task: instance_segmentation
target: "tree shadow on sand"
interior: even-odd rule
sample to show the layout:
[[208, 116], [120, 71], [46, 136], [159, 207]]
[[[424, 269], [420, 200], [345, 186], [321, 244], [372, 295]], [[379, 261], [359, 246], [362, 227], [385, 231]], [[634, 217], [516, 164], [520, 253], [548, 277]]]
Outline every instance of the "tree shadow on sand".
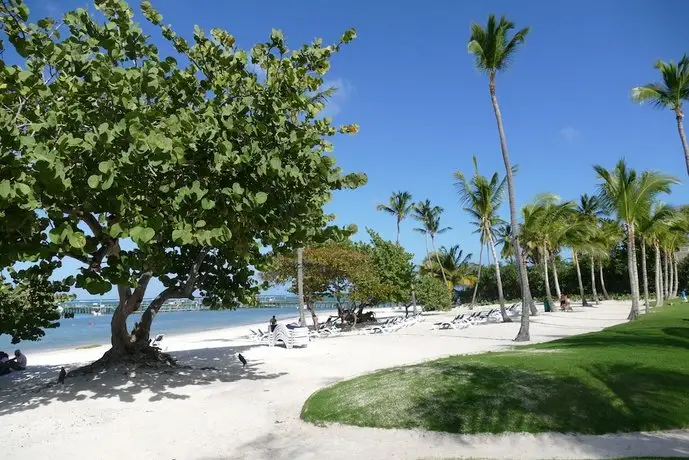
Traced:
[[181, 351], [173, 353], [180, 367], [160, 370], [147, 368], [119, 367], [111, 368], [104, 372], [68, 378], [63, 386], [55, 383], [61, 366], [30, 366], [26, 371], [16, 372], [0, 377], [0, 416], [32, 409], [55, 402], [107, 398], [117, 398], [122, 402], [134, 402], [137, 397], [147, 397], [152, 402], [164, 399], [186, 399], [190, 397], [182, 388], [192, 385], [206, 385], [214, 383], [229, 383], [244, 379], [255, 380], [276, 379], [287, 373], [266, 373], [260, 370], [262, 361], [249, 360], [245, 368], [236, 358], [236, 353], [244, 353], [256, 345], [246, 345]]

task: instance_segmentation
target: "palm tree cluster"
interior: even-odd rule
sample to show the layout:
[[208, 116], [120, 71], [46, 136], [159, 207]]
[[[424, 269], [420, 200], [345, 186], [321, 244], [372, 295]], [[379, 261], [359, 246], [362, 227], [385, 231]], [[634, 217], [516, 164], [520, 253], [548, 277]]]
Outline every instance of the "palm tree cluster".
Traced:
[[[608, 297], [603, 278], [603, 265], [610, 256], [611, 249], [624, 241], [628, 250], [628, 267], [632, 298], [632, 306], [629, 319], [638, 317], [640, 295], [638, 266], [640, 261], [646, 309], [649, 305], [649, 292], [646, 248], [654, 249], [656, 305], [662, 305], [664, 299], [677, 296], [678, 286], [676, 250], [686, 243], [689, 230], [689, 214], [685, 210], [672, 208], [659, 202], [659, 197], [671, 192], [671, 186], [678, 182], [675, 178], [656, 171], [637, 172], [627, 167], [623, 159], [611, 170], [598, 166], [593, 167], [599, 180], [598, 193], [592, 196], [584, 193], [578, 203], [571, 201], [563, 202], [555, 195], [541, 195], [522, 209], [523, 221], [519, 237], [524, 244], [524, 257], [543, 267], [547, 298], [552, 303], [549, 275], [553, 277], [557, 297], [561, 295], [558, 283], [556, 259], [565, 250], [569, 251], [576, 269], [580, 293], [584, 306], [588, 303], [585, 294], [584, 281], [580, 267], [580, 257], [587, 257], [590, 261], [589, 280], [593, 302], [599, 303], [597, 286], [599, 281], [604, 298]], [[599, 279], [596, 280], [595, 266], [599, 266]]]
[[[570, 201], [563, 202], [556, 196], [545, 193], [521, 210], [522, 225], [516, 203], [514, 176], [496, 90], [496, 76], [508, 68], [530, 31], [528, 27], [515, 31], [515, 24], [503, 17], [498, 19], [491, 14], [485, 26], [473, 22], [467, 50], [475, 58], [475, 67], [488, 77], [488, 89], [497, 127], [505, 174], [502, 180], [496, 172], [489, 178], [479, 174], [477, 161], [474, 156], [474, 176], [468, 179], [462, 172], [455, 173], [456, 186], [463, 208], [471, 217], [481, 243], [472, 303], [475, 303], [485, 247], [495, 267], [499, 300], [505, 321], [504, 302], [496, 245], [501, 247], [500, 258], [514, 261], [517, 268], [523, 306], [520, 329], [515, 341], [529, 340], [529, 316], [537, 313], [531, 297], [526, 261], [542, 265], [548, 302], [554, 303], [549, 282], [552, 275], [556, 296], [561, 297], [556, 261], [566, 249], [570, 254], [575, 265], [582, 303], [587, 304], [580, 264], [582, 256], [589, 260], [592, 301], [599, 302], [596, 281], [596, 264], [603, 296], [608, 296], [603, 277], [603, 266], [609, 258], [611, 250], [624, 237], [628, 250], [628, 268], [633, 301], [630, 318], [637, 317], [640, 293], [637, 263], [637, 242], [640, 253], [646, 309], [649, 303], [646, 249], [652, 247], [654, 254], [656, 305], [661, 305], [665, 299], [676, 295], [678, 287], [676, 248], [684, 243], [689, 230], [687, 212], [673, 209], [660, 203], [657, 197], [669, 192], [676, 179], [654, 171], [636, 172], [628, 168], [622, 159], [612, 171], [596, 165], [595, 170], [601, 182], [597, 195], [583, 195], [578, 203]], [[657, 66], [663, 81], [632, 89], [632, 98], [639, 103], [650, 101], [657, 107], [667, 107], [674, 111], [689, 174], [689, 149], [683, 127], [683, 102], [689, 100], [689, 58], [685, 55], [678, 63], [658, 61]], [[377, 208], [396, 216], [398, 243], [401, 221], [411, 213], [421, 224], [416, 230], [426, 235], [427, 272], [437, 272], [449, 286], [454, 282], [443, 262], [451, 251], [435, 249], [435, 236], [449, 229], [440, 227], [440, 219], [443, 209], [426, 201], [413, 205], [409, 192], [397, 192], [390, 200], [390, 205], [381, 205]], [[497, 212], [506, 193], [508, 199], [509, 222], [502, 221]], [[429, 238], [433, 252], [428, 251]]]

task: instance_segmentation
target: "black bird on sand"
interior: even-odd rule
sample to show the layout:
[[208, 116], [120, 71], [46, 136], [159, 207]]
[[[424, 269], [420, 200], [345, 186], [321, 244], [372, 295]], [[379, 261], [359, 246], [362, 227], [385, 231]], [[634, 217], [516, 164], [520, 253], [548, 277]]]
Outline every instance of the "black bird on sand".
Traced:
[[67, 373], [64, 368], [65, 367], [62, 367], [57, 380], [59, 384], [64, 384]]
[[237, 355], [240, 362], [242, 363], [243, 367], [245, 367], [247, 363], [247, 361], [241, 353], [237, 353], [239, 354]]

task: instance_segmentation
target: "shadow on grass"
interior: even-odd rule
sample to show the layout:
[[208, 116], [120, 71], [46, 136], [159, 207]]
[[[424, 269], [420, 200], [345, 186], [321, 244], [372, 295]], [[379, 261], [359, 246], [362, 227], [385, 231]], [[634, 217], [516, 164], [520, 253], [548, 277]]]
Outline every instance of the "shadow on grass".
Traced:
[[577, 377], [545, 374], [538, 372], [513, 369], [508, 367], [445, 362], [436, 364], [440, 373], [438, 379], [442, 384], [435, 383], [427, 386], [428, 390], [418, 392], [411, 407], [408, 421], [412, 424], [429, 430], [462, 433], [540, 432], [547, 431], [600, 434], [612, 431], [636, 431], [662, 429], [689, 425], [686, 412], [677, 409], [678, 405], [682, 405], [689, 381], [689, 375], [652, 368], [624, 364], [598, 365], [586, 370], [602, 385], [590, 386]]
[[574, 336], [551, 342], [525, 346], [529, 348], [548, 348], [595, 347], [618, 346], [630, 347], [637, 346], [646, 347], [650, 346], [659, 347], [673, 347], [685, 349], [689, 349], [689, 328], [681, 327], [662, 328], [662, 334], [646, 334], [643, 330], [633, 331], [629, 331], [617, 330], [604, 333], [599, 332]]
[[[218, 382], [228, 383], [242, 379], [259, 380], [280, 378], [286, 373], [265, 373], [260, 370], [262, 361], [252, 360], [250, 351], [256, 345], [211, 348], [183, 351], [173, 353], [181, 367], [187, 365], [194, 367], [169, 368], [165, 370], [139, 369], [132, 371], [122, 368], [110, 369], [106, 372], [79, 377], [68, 378], [63, 386], [55, 383], [61, 366], [30, 366], [26, 371], [13, 373], [0, 377], [0, 416], [31, 409], [57, 402], [67, 402], [77, 400], [108, 398], [116, 398], [123, 402], [134, 402], [137, 397], [146, 397], [152, 402], [164, 399], [186, 399], [190, 397], [182, 388], [191, 385], [206, 385]], [[247, 367], [242, 367], [235, 355], [240, 352], [248, 359]]]

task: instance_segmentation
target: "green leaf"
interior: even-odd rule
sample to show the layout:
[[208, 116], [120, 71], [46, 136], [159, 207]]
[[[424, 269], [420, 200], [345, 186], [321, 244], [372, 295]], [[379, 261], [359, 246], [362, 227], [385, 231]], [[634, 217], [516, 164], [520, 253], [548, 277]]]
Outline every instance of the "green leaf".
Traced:
[[233, 192], [238, 195], [239, 195], [243, 194], [244, 190], [239, 183], [235, 182], [232, 187]]
[[109, 235], [114, 238], [118, 237], [119, 236], [123, 233], [123, 230], [120, 224], [121, 223], [116, 223], [112, 225], [108, 231]]
[[202, 206], [202, 207], [204, 210], [208, 210], [214, 208], [215, 206], [215, 202], [216, 201], [205, 198], [203, 198], [201, 202]]
[[97, 188], [100, 183], [101, 179], [101, 176], [97, 175], [92, 175], [88, 178], [87, 182], [89, 186], [89, 187], [94, 189]]
[[272, 169], [278, 170], [281, 168], [282, 164], [280, 158], [276, 157], [272, 157], [270, 160], [270, 165]]
[[262, 204], [266, 202], [267, 198], [267, 194], [264, 192], [258, 192], [257, 194], [256, 192], [255, 199], [257, 204]]
[[5, 198], [7, 198], [10, 194], [12, 192], [12, 188], [9, 181], [10, 180], [4, 180], [0, 181], [0, 197]]
[[74, 232], [68, 235], [68, 239], [70, 246], [79, 249], [83, 248], [86, 244], [86, 238], [84, 233], [80, 232]]
[[202, 228], [206, 225], [206, 221], [204, 220], [200, 220], [196, 222], [195, 225], [198, 228]]
[[155, 235], [154, 229], [147, 227], [140, 226], [136, 226], [129, 231], [130, 236], [135, 243], [140, 244], [144, 244], [149, 242]]
[[103, 161], [99, 163], [98, 168], [101, 173], [105, 174], [112, 170], [114, 166], [114, 162], [111, 160], [106, 160], [108, 161]]

